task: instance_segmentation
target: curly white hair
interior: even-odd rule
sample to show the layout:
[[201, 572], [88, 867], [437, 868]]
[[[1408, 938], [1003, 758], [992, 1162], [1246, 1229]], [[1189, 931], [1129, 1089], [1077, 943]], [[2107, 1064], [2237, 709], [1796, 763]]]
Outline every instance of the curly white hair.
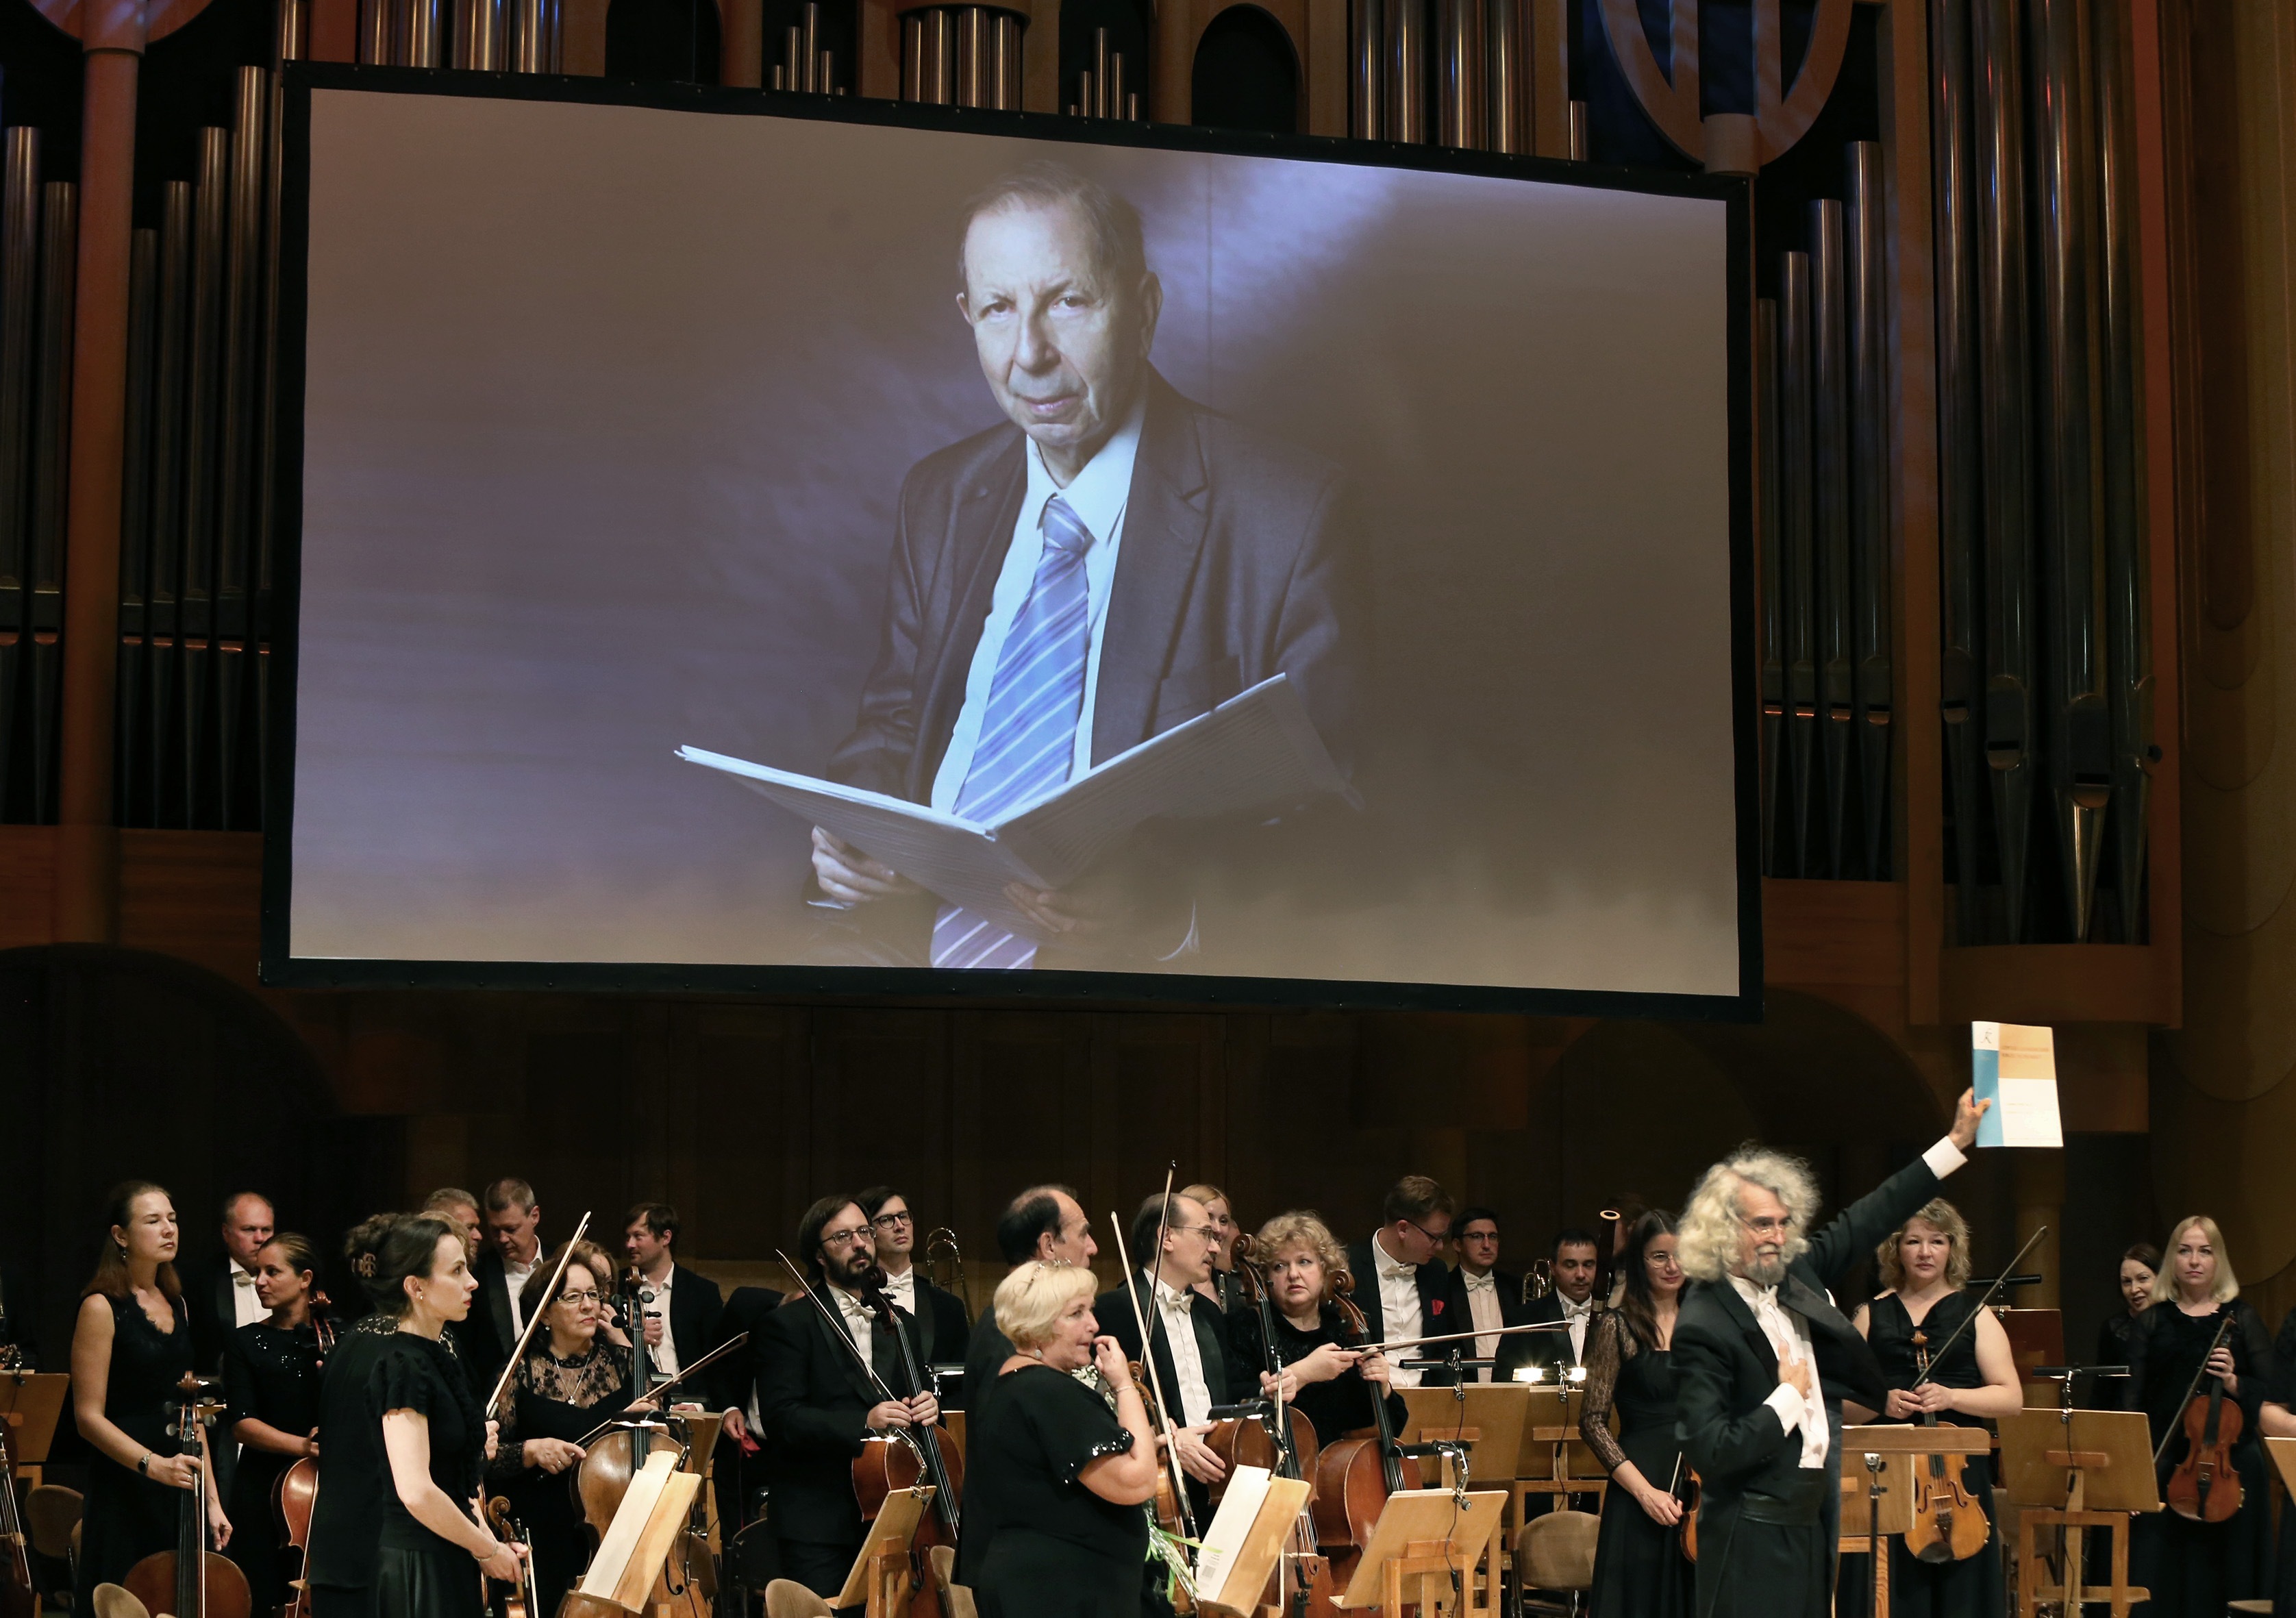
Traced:
[[1685, 1275], [1700, 1281], [1718, 1282], [1739, 1264], [1742, 1251], [1741, 1192], [1748, 1185], [1767, 1188], [1784, 1204], [1794, 1223], [1783, 1242], [1784, 1261], [1791, 1262], [1808, 1249], [1808, 1236], [1822, 1203], [1809, 1165], [1796, 1157], [1748, 1143], [1710, 1169], [1694, 1186], [1677, 1223], [1678, 1259]]

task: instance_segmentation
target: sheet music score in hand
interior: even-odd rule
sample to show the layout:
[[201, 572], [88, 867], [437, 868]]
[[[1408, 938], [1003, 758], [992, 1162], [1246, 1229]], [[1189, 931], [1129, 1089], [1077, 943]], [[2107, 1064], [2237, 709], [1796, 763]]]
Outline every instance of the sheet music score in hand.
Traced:
[[1162, 817], [1197, 819], [1282, 809], [1318, 796], [1337, 795], [1356, 802], [1287, 677], [1278, 673], [1215, 708], [1118, 755], [1021, 810], [986, 825], [897, 798], [687, 746], [676, 749], [677, 758], [731, 775], [759, 793], [898, 871], [946, 901], [964, 906], [1016, 933], [1043, 940], [1045, 934], [1005, 899], [1007, 883], [1055, 890], [1075, 880], [1144, 822]]

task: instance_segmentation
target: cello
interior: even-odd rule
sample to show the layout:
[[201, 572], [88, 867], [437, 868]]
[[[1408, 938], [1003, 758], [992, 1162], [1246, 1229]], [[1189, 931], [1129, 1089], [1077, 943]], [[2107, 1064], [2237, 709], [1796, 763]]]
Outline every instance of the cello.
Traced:
[[[1323, 1449], [1316, 1466], [1312, 1508], [1319, 1543], [1330, 1553], [1330, 1575], [1338, 1589], [1345, 1589], [1390, 1494], [1423, 1487], [1418, 1461], [1399, 1452], [1384, 1392], [1366, 1379], [1372, 1398], [1375, 1438], [1344, 1438]], [[1351, 1299], [1352, 1277], [1334, 1277], [1332, 1298], [1343, 1318], [1343, 1335], [1353, 1344], [1368, 1339], [1367, 1319]]]
[[2226, 1310], [2185, 1400], [2179, 1422], [2170, 1429], [2170, 1437], [2180, 1429], [2187, 1440], [2186, 1453], [2171, 1473], [2163, 1493], [2169, 1508], [2192, 1522], [2221, 1523], [2231, 1519], [2242, 1507], [2244, 1491], [2232, 1452], [2243, 1433], [2245, 1417], [2240, 1403], [2225, 1400], [2222, 1377], [2207, 1376], [2210, 1385], [2206, 1394], [2198, 1393], [2198, 1384], [2207, 1374], [2207, 1361], [2225, 1342], [2235, 1318]]
[[[942, 1543], [955, 1549], [959, 1532], [963, 1469], [961, 1458], [943, 1451], [938, 1423], [908, 1430], [906, 1445], [865, 1444], [862, 1458], [855, 1462], [856, 1484], [865, 1519], [872, 1519], [890, 1491], [914, 1487], [920, 1476], [934, 1489], [931, 1515], [922, 1523], [912, 1544], [912, 1618], [942, 1618], [938, 1582], [929, 1573], [931, 1548]], [[925, 1392], [925, 1383], [911, 1342], [887, 1288], [884, 1270], [873, 1265], [861, 1277], [862, 1297], [877, 1317], [878, 1328], [890, 1333], [898, 1345], [902, 1365], [914, 1394]], [[865, 1468], [876, 1504], [863, 1491]]]
[[[273, 1485], [271, 1502], [281, 1545], [296, 1552], [298, 1574], [289, 1584], [293, 1595], [282, 1618], [311, 1618], [311, 1599], [308, 1580], [309, 1536], [317, 1491], [318, 1474], [316, 1458], [305, 1455], [285, 1469]], [[326, 1310], [332, 1306], [324, 1291], [313, 1291], [309, 1302], [320, 1370], [335, 1343], [337, 1332]]]
[[[1916, 1470], [1912, 1481], [1911, 1522], [1903, 1538], [1907, 1548], [1921, 1561], [1932, 1564], [1964, 1560], [1977, 1554], [1990, 1539], [1990, 1523], [1968, 1489], [1964, 1477], [1965, 1457], [1932, 1452], [1926, 1457], [1926, 1466]], [[1926, 1334], [1916, 1328], [1911, 1339], [1916, 1355], [1917, 1385], [1929, 1379], [1931, 1363]], [[1923, 1410], [1919, 1425], [1932, 1429], [1939, 1425], [1935, 1411]]]
[[27, 1534], [20, 1518], [15, 1487], [15, 1469], [5, 1422], [0, 1422], [0, 1618], [40, 1618], [40, 1601], [31, 1580]]
[[183, 1396], [170, 1430], [184, 1454], [198, 1457], [196, 1486], [184, 1491], [179, 1507], [177, 1548], [148, 1555], [131, 1566], [122, 1584], [154, 1614], [174, 1614], [175, 1618], [250, 1618], [253, 1597], [244, 1574], [235, 1564], [209, 1547], [206, 1506], [211, 1482], [205, 1431], [225, 1407], [211, 1400], [214, 1384], [188, 1373], [177, 1385]]
[[[1275, 1329], [1275, 1310], [1265, 1275], [1259, 1266], [1250, 1236], [1239, 1236], [1233, 1261], [1239, 1277], [1256, 1310], [1268, 1375], [1276, 1379], [1272, 1417], [1267, 1425], [1258, 1419], [1234, 1423], [1234, 1435], [1224, 1454], [1214, 1445], [1225, 1464], [1266, 1465], [1280, 1477], [1304, 1482], [1314, 1476], [1320, 1459], [1313, 1423], [1282, 1396], [1283, 1369]], [[1329, 1559], [1321, 1554], [1310, 1492], [1290, 1531], [1261, 1603], [1297, 1618], [1336, 1618], [1340, 1586], [1334, 1584]]]

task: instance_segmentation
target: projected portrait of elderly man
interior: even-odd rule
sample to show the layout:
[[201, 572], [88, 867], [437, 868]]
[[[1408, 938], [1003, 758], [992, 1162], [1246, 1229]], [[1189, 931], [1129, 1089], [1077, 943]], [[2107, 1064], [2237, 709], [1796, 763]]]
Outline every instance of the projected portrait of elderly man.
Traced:
[[[1151, 362], [1163, 295], [1131, 203], [1057, 166], [1016, 171], [976, 196], [964, 213], [957, 301], [1002, 423], [916, 463], [903, 485], [878, 657], [862, 694], [857, 725], [830, 761], [831, 777], [986, 823], [1042, 798], [1076, 776], [1282, 671], [1295, 686], [1329, 752], [1343, 772], [1351, 767], [1356, 565], [1338, 469], [1183, 398]], [[815, 881], [868, 940], [873, 959], [960, 968], [1086, 965], [1152, 971], [1217, 946], [1210, 893], [1254, 861], [1229, 828], [1144, 827], [1128, 848], [1061, 892], [1013, 886], [1006, 896], [1043, 933], [1032, 939], [922, 893], [884, 862], [816, 827], [812, 834]]]

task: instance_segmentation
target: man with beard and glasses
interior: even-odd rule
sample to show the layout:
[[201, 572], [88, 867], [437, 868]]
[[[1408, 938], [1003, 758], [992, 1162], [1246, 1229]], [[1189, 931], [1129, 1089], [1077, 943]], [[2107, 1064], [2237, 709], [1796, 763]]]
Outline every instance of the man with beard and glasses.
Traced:
[[[760, 1417], [767, 1438], [765, 1466], [783, 1575], [831, 1599], [838, 1594], [862, 1544], [865, 1531], [853, 1486], [851, 1464], [870, 1435], [937, 1423], [939, 1404], [928, 1392], [906, 1399], [887, 1399], [886, 1391], [907, 1386], [899, 1349], [863, 1300], [864, 1281], [875, 1268], [873, 1228], [855, 1197], [838, 1194], [815, 1202], [801, 1220], [794, 1257], [807, 1267], [808, 1285], [837, 1324], [800, 1297], [789, 1300], [767, 1318], [759, 1332], [757, 1378]], [[914, 1325], [895, 1306], [905, 1331]]]
[[1806, 1163], [1751, 1145], [1708, 1170], [1693, 1192], [1678, 1226], [1681, 1267], [1691, 1278], [1671, 1342], [1679, 1396], [1677, 1430], [1685, 1461], [1702, 1478], [1695, 1610], [1700, 1618], [1823, 1618], [1831, 1611], [1840, 1518], [1841, 1404], [1844, 1395], [1874, 1409], [1885, 1403], [1884, 1380], [1866, 1343], [1827, 1291], [1870, 1255], [1878, 1243], [1934, 1197], [1943, 1179], [1963, 1165], [1986, 1108], [1964, 1090], [1949, 1134], [1814, 1236], [1807, 1236], [1819, 1204], [1814, 1178]]

